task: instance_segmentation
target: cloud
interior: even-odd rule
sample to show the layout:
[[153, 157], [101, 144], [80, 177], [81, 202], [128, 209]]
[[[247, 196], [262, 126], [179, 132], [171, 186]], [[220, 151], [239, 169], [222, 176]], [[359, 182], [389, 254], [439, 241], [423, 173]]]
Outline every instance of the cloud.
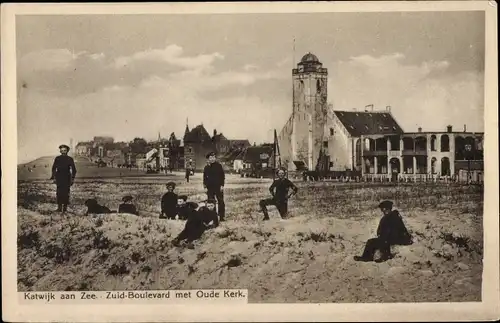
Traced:
[[406, 131], [416, 131], [419, 125], [429, 131], [441, 131], [449, 124], [459, 127], [467, 122], [469, 130], [483, 131], [484, 90], [483, 83], [483, 73], [475, 71], [462, 71], [458, 72], [450, 71], [452, 65], [447, 61], [425, 61], [417, 65], [407, 63], [404, 55], [396, 53], [377, 57], [366, 55], [355, 57], [345, 61], [337, 62], [330, 71], [329, 84], [329, 99], [337, 110], [362, 110], [367, 104], [374, 104], [376, 109], [383, 109], [387, 106], [391, 106], [393, 114]]
[[161, 63], [165, 63], [188, 69], [196, 69], [194, 70], [209, 68], [215, 60], [219, 59], [220, 60], [224, 59], [223, 55], [217, 52], [209, 54], [203, 54], [195, 56], [183, 56], [183, 48], [175, 44], [171, 44], [162, 49], [151, 49], [144, 51], [138, 52], [130, 56], [119, 57], [115, 60], [114, 65], [117, 68], [122, 68], [139, 61], [151, 61]]

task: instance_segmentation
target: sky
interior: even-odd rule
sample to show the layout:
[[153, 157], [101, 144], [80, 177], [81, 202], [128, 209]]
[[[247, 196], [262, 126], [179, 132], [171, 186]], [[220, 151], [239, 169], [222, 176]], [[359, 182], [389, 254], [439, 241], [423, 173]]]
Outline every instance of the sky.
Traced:
[[18, 162], [28, 161], [41, 156], [56, 154], [58, 144], [88, 140], [97, 135], [111, 135], [118, 141], [128, 141], [136, 137], [156, 140], [159, 132], [163, 138], [174, 132], [181, 138], [187, 122], [190, 128], [202, 123], [211, 134], [216, 129], [230, 139], [246, 139], [257, 143], [272, 140], [273, 129], [280, 130], [292, 112], [292, 68], [306, 52], [313, 52], [328, 70], [328, 100], [335, 110], [362, 111], [367, 104], [374, 104], [375, 110], [391, 106], [392, 113], [405, 131], [416, 131], [419, 126], [426, 131], [443, 131], [448, 124], [461, 131], [465, 123], [469, 131], [483, 131], [485, 30], [483, 12], [431, 12], [255, 14], [139, 15], [86, 15], [16, 16], [17, 91], [18, 103]]

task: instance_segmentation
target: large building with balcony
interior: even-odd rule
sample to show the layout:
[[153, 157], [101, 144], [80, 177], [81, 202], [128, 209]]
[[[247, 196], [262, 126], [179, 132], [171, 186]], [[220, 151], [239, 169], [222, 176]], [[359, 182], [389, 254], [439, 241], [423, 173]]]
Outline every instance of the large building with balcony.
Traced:
[[484, 133], [468, 132], [466, 128], [461, 132], [455, 132], [450, 125], [441, 132], [423, 132], [421, 128], [415, 133], [405, 132], [398, 123], [388, 107], [382, 111], [367, 110], [361, 111], [340, 111], [327, 104], [327, 87], [328, 71], [314, 54], [307, 53], [292, 71], [293, 102], [292, 113], [278, 135], [278, 143], [280, 150], [282, 164], [290, 170], [313, 170], [342, 172], [349, 171], [354, 172], [364, 177], [381, 178], [397, 176], [406, 178], [425, 177], [461, 176], [461, 172], [467, 171], [468, 176], [472, 171], [477, 180], [481, 180], [483, 167], [483, 145]]
[[408, 177], [423, 176], [439, 177], [446, 176], [460, 176], [462, 171], [470, 172], [476, 181], [481, 179], [483, 168], [483, 148], [484, 132], [468, 132], [465, 126], [462, 132], [453, 131], [452, 126], [448, 126], [445, 132], [423, 132], [421, 128], [416, 132], [407, 132], [400, 134], [391, 134], [387, 135], [373, 134], [363, 136], [356, 143], [356, 150], [355, 155], [357, 167], [361, 166], [362, 175], [378, 177], [390, 176], [395, 173]]

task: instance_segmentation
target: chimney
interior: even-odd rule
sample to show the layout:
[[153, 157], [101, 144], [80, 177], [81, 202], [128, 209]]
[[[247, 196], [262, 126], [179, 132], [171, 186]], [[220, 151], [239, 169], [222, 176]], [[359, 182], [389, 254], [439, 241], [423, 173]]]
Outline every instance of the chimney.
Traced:
[[213, 136], [215, 137], [217, 135], [217, 131], [215, 128], [213, 131]]
[[464, 124], [464, 128], [463, 132], [467, 132], [466, 128], [466, 124]]
[[386, 106], [386, 110], [387, 112], [391, 112], [391, 106]]
[[447, 132], [450, 133], [452, 132], [452, 127], [453, 126], [449, 125], [447, 127]]
[[421, 133], [422, 131], [422, 127], [418, 127], [418, 132]]

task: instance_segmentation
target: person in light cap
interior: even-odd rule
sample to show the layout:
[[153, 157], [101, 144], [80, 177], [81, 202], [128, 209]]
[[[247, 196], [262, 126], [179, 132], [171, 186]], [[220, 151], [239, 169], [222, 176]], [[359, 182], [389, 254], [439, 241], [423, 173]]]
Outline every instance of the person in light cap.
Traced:
[[217, 211], [219, 215], [221, 221], [225, 221], [225, 207], [224, 196], [225, 174], [224, 170], [221, 164], [217, 161], [215, 152], [211, 152], [206, 155], [209, 163], [205, 166], [203, 174], [203, 186], [206, 191], [208, 200], [217, 200], [218, 207]]
[[133, 199], [134, 198], [130, 195], [127, 195], [122, 198], [123, 203], [119, 205], [118, 213], [124, 213], [138, 215], [138, 213], [137, 209], [135, 205], [131, 203]]
[[67, 155], [71, 147], [64, 144], [59, 145], [60, 155], [56, 157], [53, 163], [52, 170], [52, 174], [50, 179], [55, 181], [57, 187], [56, 192], [56, 199], [58, 207], [56, 211], [59, 212], [66, 212], [67, 208], [69, 204], [70, 192], [70, 188], [73, 184], [77, 172], [75, 164], [73, 158]]
[[397, 210], [393, 210], [393, 201], [386, 200], [379, 203], [378, 206], [382, 212], [383, 216], [380, 221], [377, 230], [377, 237], [368, 240], [366, 243], [363, 254], [360, 256], [354, 256], [354, 260], [359, 261], [373, 261], [375, 253], [378, 249], [381, 253], [381, 257], [374, 261], [378, 262], [382, 262], [392, 258], [390, 247], [393, 245], [409, 245], [413, 244], [411, 236], [406, 227], [401, 216]]

